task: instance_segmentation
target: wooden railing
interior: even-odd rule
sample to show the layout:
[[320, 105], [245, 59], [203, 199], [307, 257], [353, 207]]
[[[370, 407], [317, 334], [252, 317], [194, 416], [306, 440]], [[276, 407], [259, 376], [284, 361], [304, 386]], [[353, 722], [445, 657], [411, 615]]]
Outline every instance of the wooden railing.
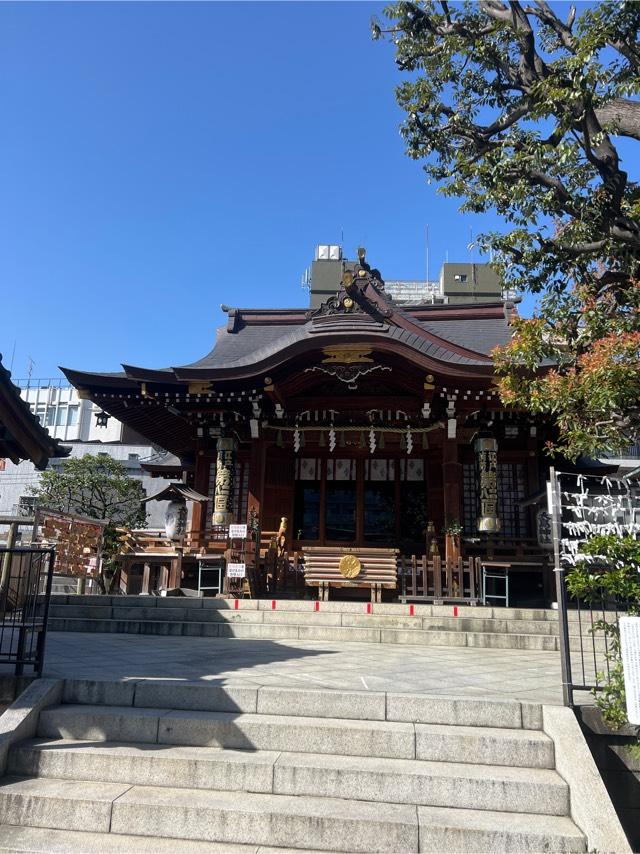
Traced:
[[476, 604], [480, 601], [481, 593], [480, 585], [481, 581], [480, 571], [481, 563], [479, 558], [460, 558], [456, 560], [448, 560], [437, 557], [428, 560], [426, 556], [399, 557], [398, 566], [398, 592], [402, 601], [446, 602]]
[[150, 529], [137, 529], [131, 530], [121, 528], [117, 529], [120, 543], [120, 554], [124, 556], [134, 554], [162, 554], [175, 555], [176, 551], [176, 543], [168, 539], [163, 531]]

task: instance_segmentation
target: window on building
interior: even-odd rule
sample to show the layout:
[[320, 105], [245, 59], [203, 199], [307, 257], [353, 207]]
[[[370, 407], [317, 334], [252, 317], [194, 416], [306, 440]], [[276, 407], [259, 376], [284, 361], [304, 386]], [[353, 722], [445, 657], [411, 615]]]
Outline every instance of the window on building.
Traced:
[[383, 543], [392, 542], [395, 537], [395, 482], [366, 482], [364, 489], [364, 537], [365, 541], [374, 543], [378, 542]]
[[79, 407], [76, 405], [71, 405], [68, 407], [68, 411], [67, 426], [75, 426], [78, 421], [78, 413]]
[[65, 426], [67, 418], [67, 406], [61, 406], [57, 408], [56, 419], [56, 426]]
[[46, 426], [49, 427], [55, 426], [55, 422], [56, 408], [55, 406], [48, 406], [46, 410]]
[[477, 501], [477, 486], [475, 468], [474, 464], [465, 464], [463, 467], [462, 500], [463, 498], [463, 529], [465, 534], [473, 535], [477, 533], [477, 518], [478, 514]]
[[427, 524], [427, 505], [426, 486], [424, 482], [405, 482], [401, 484], [400, 497], [400, 531], [401, 543], [409, 545], [422, 544], [425, 539]]
[[454, 280], [458, 282], [464, 283], [467, 282], [467, 274], [455, 274], [454, 276]]
[[529, 535], [528, 526], [528, 516], [526, 508], [522, 508], [521, 503], [525, 497], [525, 486], [524, 465], [520, 463], [498, 464], [498, 512], [501, 523], [501, 530], [504, 537], [513, 538]]
[[356, 503], [356, 482], [327, 481], [326, 486], [326, 504], [325, 513], [326, 535], [327, 540], [340, 541], [355, 541]]
[[19, 499], [17, 515], [21, 517], [32, 517], [35, 513], [37, 499], [33, 496], [21, 496]]
[[320, 483], [316, 481], [297, 481], [295, 491], [294, 518], [293, 536], [297, 539], [308, 540], [319, 540], [320, 508]]
[[38, 404], [37, 406], [31, 405], [32, 411], [41, 424], [45, 424], [46, 416], [46, 412], [47, 408], [45, 404]]

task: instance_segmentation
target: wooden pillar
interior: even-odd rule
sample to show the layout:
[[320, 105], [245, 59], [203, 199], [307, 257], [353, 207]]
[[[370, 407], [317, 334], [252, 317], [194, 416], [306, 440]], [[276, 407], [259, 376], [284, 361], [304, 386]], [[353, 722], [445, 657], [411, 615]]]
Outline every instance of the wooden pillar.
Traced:
[[[205, 531], [207, 524], [207, 508], [210, 502], [193, 502], [191, 525], [192, 543], [196, 542], [199, 546], [206, 545]], [[204, 450], [200, 449], [197, 453], [195, 466], [194, 481], [193, 488], [203, 495], [208, 495], [209, 487], [210, 459], [205, 454]]]
[[[531, 495], [536, 494], [541, 488], [540, 483], [538, 457], [537, 448], [537, 439], [534, 437], [529, 437], [526, 444], [527, 449], [526, 474], [527, 479], [526, 486], [526, 494]], [[529, 535], [535, 538], [536, 534], [536, 516], [538, 505], [531, 505], [528, 509]]]
[[148, 595], [149, 593], [150, 576], [151, 568], [149, 563], [145, 561], [143, 568], [143, 578], [142, 583], [141, 594]]
[[[364, 461], [361, 459], [356, 459], [356, 479], [355, 488], [356, 492], [355, 521], [355, 545], [362, 546], [364, 539]], [[373, 595], [373, 587], [372, 589], [372, 597]]]
[[265, 442], [258, 438], [251, 441], [247, 499], [247, 520], [249, 538], [253, 530], [255, 546], [253, 557], [254, 561], [259, 549], [262, 526], [262, 513], [264, 492], [265, 459], [266, 451]]
[[177, 557], [172, 559], [170, 565], [170, 569], [168, 577], [168, 586], [170, 590], [181, 586], [181, 576], [182, 554], [180, 553]]
[[129, 593], [129, 580], [130, 560], [124, 556], [121, 560], [121, 567], [119, 585], [120, 592], [125, 595]]
[[6, 546], [7, 552], [4, 554], [2, 562], [2, 571], [0, 581], [0, 606], [2, 614], [6, 611], [7, 595], [10, 584], [11, 569], [13, 556], [10, 551], [15, 547], [18, 531], [18, 523], [14, 521], [10, 523]]
[[163, 589], [161, 588], [167, 589], [169, 580], [169, 568], [165, 565], [161, 565], [159, 568], [159, 574], [158, 589]]
[[461, 501], [462, 467], [459, 461], [458, 446], [457, 438], [451, 439], [444, 436], [443, 441], [443, 492], [444, 518], [445, 526], [450, 519], [461, 520]]

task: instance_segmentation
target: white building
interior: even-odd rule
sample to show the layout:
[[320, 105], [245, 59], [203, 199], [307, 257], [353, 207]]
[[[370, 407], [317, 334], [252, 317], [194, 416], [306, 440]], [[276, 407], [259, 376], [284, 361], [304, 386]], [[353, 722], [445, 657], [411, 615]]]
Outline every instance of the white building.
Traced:
[[[71, 448], [71, 457], [80, 457], [86, 454], [105, 454], [124, 463], [129, 475], [140, 479], [147, 495], [154, 495], [166, 487], [166, 480], [152, 477], [141, 468], [141, 463], [149, 459], [156, 459], [161, 450], [111, 416], [105, 416], [100, 407], [88, 400], [80, 399], [77, 390], [61, 379], [45, 380], [12, 380], [21, 390], [21, 395], [29, 404], [31, 409], [52, 436]], [[41, 474], [29, 460], [16, 465], [9, 460], [0, 459], [0, 516], [30, 515], [35, 503], [29, 488], [36, 486]], [[155, 529], [164, 527], [165, 502], [150, 502], [147, 506], [147, 527]], [[49, 469], [58, 469], [64, 464], [64, 458], [52, 458], [48, 464]], [[4, 528], [0, 525], [0, 540], [4, 539]]]

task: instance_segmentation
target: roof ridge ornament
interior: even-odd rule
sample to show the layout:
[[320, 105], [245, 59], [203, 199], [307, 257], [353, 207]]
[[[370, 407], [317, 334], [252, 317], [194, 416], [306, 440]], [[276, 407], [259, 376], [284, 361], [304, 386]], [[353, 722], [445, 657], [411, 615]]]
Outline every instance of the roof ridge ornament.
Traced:
[[353, 270], [343, 268], [343, 272], [340, 287], [337, 293], [324, 302], [317, 308], [309, 310], [306, 314], [307, 321], [332, 315], [353, 314], [363, 314], [368, 315], [378, 321], [389, 318], [393, 315], [394, 310], [384, 288], [384, 282], [379, 271], [370, 267], [366, 260], [366, 250], [360, 246], [357, 251], [359, 261], [354, 266]]

